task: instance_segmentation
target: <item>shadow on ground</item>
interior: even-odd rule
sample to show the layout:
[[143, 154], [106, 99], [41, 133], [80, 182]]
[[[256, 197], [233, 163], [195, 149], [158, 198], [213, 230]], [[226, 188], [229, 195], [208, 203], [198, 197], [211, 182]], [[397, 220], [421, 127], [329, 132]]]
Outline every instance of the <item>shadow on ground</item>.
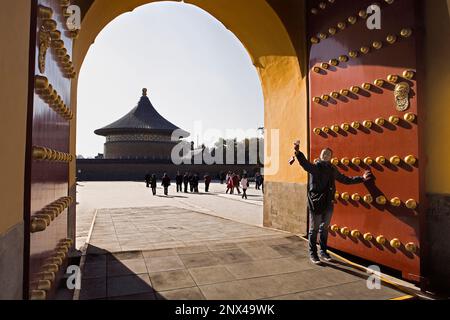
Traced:
[[206, 300], [248, 300], [271, 299], [294, 300], [383, 300], [401, 297], [403, 293], [384, 285], [381, 290], [368, 290], [366, 284], [367, 274], [360, 272], [340, 263], [333, 263], [314, 266], [309, 262], [306, 243], [295, 235], [251, 241], [219, 242], [206, 242], [202, 245], [152, 250], [119, 252], [113, 253], [99, 247], [88, 246], [82, 264], [82, 284], [79, 300]]

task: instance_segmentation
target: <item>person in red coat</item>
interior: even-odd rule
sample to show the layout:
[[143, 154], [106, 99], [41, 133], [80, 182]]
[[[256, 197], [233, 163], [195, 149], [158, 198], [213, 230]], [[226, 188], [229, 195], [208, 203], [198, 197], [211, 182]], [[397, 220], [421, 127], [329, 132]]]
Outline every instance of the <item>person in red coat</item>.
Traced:
[[227, 188], [226, 193], [230, 192], [230, 194], [233, 194], [234, 193], [234, 189], [233, 178], [231, 173], [229, 173], [227, 177], [227, 182], [226, 180], [227, 186]]

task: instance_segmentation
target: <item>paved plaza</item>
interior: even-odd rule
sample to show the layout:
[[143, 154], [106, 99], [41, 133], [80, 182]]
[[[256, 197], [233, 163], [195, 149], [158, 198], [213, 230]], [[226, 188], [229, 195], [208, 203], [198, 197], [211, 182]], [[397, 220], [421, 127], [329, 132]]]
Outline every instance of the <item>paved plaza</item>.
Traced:
[[[77, 249], [83, 245], [88, 235], [96, 209], [112, 208], [149, 207], [147, 208], [166, 206], [184, 208], [210, 215], [216, 216], [254, 226], [263, 226], [263, 198], [262, 191], [252, 188], [248, 190], [249, 199], [244, 201], [238, 194], [230, 195], [225, 194], [226, 186], [219, 183], [212, 183], [209, 194], [202, 193], [196, 194], [177, 193], [174, 185], [170, 186], [169, 197], [164, 197], [162, 188], [158, 186], [157, 197], [151, 196], [151, 190], [146, 188], [144, 183], [136, 182], [79, 182], [77, 188]], [[200, 184], [200, 192], [204, 191], [204, 186]]]
[[106, 183], [80, 183], [78, 190], [78, 246], [84, 250], [82, 261], [82, 288], [74, 297], [83, 300], [105, 299], [242, 300], [275, 299], [297, 300], [308, 299], [392, 299], [402, 297], [406, 294], [384, 285], [381, 290], [368, 290], [366, 283], [368, 275], [339, 262], [315, 266], [308, 260], [307, 243], [298, 236], [262, 227], [262, 196], [259, 190], [250, 190], [249, 202], [236, 195], [223, 195], [223, 185], [213, 184], [211, 194], [176, 194], [173, 189], [169, 197], [153, 197], [148, 189], [141, 183], [128, 182]]

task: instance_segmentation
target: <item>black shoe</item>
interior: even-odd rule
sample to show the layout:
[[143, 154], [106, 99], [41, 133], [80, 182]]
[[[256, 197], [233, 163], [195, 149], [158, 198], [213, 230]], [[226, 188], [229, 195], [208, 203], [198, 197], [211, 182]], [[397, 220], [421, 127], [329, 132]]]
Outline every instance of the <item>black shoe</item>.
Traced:
[[323, 253], [320, 255], [320, 259], [325, 261], [328, 262], [332, 262], [333, 260], [331, 256], [327, 253]]
[[310, 260], [314, 265], [318, 265], [322, 263], [321, 262], [318, 256], [316, 255], [312, 255], [310, 256]]

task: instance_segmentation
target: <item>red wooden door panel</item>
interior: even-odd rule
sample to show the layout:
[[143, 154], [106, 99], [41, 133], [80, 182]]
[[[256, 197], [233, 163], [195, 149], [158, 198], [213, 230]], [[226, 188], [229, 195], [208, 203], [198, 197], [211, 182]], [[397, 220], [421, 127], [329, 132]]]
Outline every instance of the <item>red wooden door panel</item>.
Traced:
[[67, 252], [72, 243], [67, 238], [68, 223], [67, 216], [67, 208], [71, 201], [68, 195], [68, 163], [74, 159], [69, 153], [69, 138], [71, 113], [70, 108], [70, 86], [73, 75], [71, 66], [72, 40], [66, 26], [66, 18], [63, 13], [70, 1], [48, 0], [37, 0], [34, 12], [37, 16], [35, 28], [36, 37], [33, 87], [29, 88], [34, 94], [31, 108], [32, 116], [28, 129], [30, 154], [28, 180], [28, 213], [25, 217], [29, 225], [29, 242], [26, 249], [28, 257], [26, 263], [26, 282], [25, 295], [32, 299], [48, 299], [54, 297], [55, 285], [61, 277], [67, 258]]
[[[353, 255], [402, 271], [405, 279], [420, 280], [420, 221], [422, 196], [420, 163], [421, 159], [419, 123], [420, 114], [419, 97], [422, 93], [417, 80], [420, 76], [418, 51], [420, 47], [419, 39], [420, 27], [417, 16], [417, 0], [380, 1], [382, 24], [380, 30], [370, 30], [367, 26], [366, 8], [374, 2], [364, 0], [356, 2], [337, 1], [310, 1], [309, 5], [310, 77], [310, 95], [311, 159], [318, 159], [322, 148], [329, 147], [334, 151], [335, 163], [340, 171], [349, 176], [362, 175], [364, 171], [370, 169], [376, 176], [376, 182], [363, 185], [347, 186], [337, 183], [339, 195], [336, 203], [330, 238], [330, 246]], [[405, 96], [397, 95], [399, 83], [407, 84], [411, 91]], [[375, 200], [382, 195], [387, 199], [387, 204], [380, 204]], [[363, 200], [365, 195], [372, 195], [372, 203]], [[402, 103], [409, 103], [407, 110], [400, 111]], [[394, 156], [398, 156], [401, 161], [396, 163]], [[383, 241], [382, 236], [387, 240], [385, 244], [378, 243]]]

